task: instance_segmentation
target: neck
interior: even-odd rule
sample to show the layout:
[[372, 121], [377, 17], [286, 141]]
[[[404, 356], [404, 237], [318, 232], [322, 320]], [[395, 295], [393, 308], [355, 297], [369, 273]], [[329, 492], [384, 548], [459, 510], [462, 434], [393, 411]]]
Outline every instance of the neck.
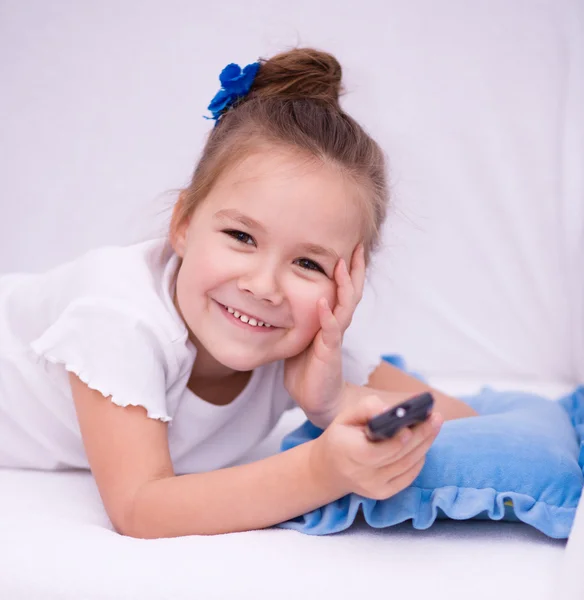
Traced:
[[231, 378], [241, 373], [226, 366], [220, 363], [212, 356], [206, 350], [194, 337], [189, 338], [198, 350], [191, 374], [191, 378], [211, 380], [217, 380]]

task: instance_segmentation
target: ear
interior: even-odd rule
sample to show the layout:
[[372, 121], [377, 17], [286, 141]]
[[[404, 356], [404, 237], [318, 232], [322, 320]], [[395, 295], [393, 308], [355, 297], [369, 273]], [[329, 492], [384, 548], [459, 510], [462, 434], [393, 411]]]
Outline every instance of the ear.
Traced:
[[178, 199], [174, 206], [170, 225], [170, 242], [175, 252], [179, 257], [184, 258], [186, 246], [187, 231], [190, 223], [190, 216], [185, 217], [184, 214], [186, 195], [184, 190], [179, 195]]

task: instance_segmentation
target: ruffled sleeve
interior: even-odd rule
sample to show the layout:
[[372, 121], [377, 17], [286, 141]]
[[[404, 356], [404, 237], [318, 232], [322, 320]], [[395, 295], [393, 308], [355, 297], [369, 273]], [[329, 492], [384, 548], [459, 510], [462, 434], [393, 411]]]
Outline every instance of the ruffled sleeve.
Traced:
[[68, 371], [74, 373], [92, 389], [99, 391], [105, 397], [111, 396], [112, 402], [119, 406], [141, 406], [146, 409], [148, 417], [166, 422], [172, 420], [168, 410], [166, 400], [168, 360], [166, 343], [146, 319], [131, 307], [101, 299], [77, 299], [67, 307], [47, 330], [31, 343], [31, 348], [39, 358], [64, 367]]

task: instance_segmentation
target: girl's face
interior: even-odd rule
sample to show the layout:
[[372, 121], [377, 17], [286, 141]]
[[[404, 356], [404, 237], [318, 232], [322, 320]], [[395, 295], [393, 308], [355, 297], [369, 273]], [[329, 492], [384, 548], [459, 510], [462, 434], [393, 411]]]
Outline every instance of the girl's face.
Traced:
[[178, 273], [175, 301], [199, 353], [203, 348], [219, 370], [248, 371], [266, 363], [294, 356], [306, 349], [319, 329], [317, 303], [323, 296], [334, 310], [337, 288], [333, 273], [340, 257], [350, 266], [353, 252], [360, 240], [361, 224], [356, 188], [332, 167], [307, 161], [292, 153], [277, 148], [251, 155], [220, 177], [205, 200], [196, 209], [188, 222], [177, 228], [172, 240], [175, 251], [183, 260]]

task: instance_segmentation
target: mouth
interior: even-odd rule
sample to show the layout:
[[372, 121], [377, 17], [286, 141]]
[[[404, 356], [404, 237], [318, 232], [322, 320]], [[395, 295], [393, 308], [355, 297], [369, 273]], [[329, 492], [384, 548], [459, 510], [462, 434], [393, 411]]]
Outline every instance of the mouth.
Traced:
[[227, 318], [233, 322], [242, 326], [247, 329], [266, 332], [277, 330], [279, 328], [258, 318], [258, 317], [243, 313], [235, 308], [227, 306], [217, 302], [218, 305]]

